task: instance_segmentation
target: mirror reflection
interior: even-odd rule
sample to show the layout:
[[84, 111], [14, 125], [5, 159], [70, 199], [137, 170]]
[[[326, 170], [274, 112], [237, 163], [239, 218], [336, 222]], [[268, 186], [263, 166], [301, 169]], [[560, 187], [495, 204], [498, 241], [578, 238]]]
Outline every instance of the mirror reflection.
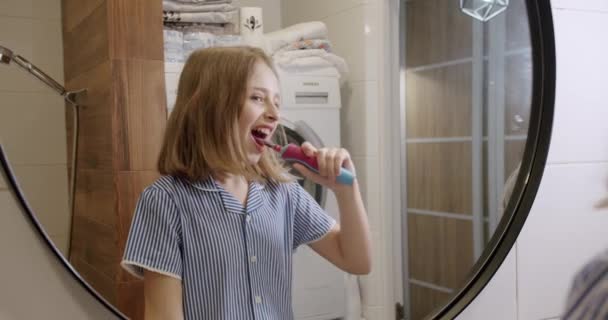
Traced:
[[[117, 9], [115, 18], [105, 16], [106, 5], [91, 9], [78, 1], [63, 0], [45, 12], [15, 7], [19, 12], [0, 12], [0, 20], [32, 35], [19, 37], [4, 32], [0, 37], [0, 45], [26, 58], [68, 90], [88, 89], [75, 115], [71, 103], [15, 63], [3, 64], [0, 73], [0, 137], [27, 198], [46, 232], [81, 275], [105, 298], [134, 320], [144, 318], [143, 282], [120, 267], [134, 213], [143, 190], [159, 179], [156, 163], [169, 117], [175, 110], [178, 80], [188, 56], [197, 49], [241, 45], [261, 47], [273, 58], [279, 75], [281, 120], [272, 141], [279, 144], [309, 142], [315, 147], [345, 147], [352, 157], [372, 233], [372, 274], [358, 277], [337, 268], [308, 246], [302, 246], [293, 257], [293, 311], [296, 319], [359, 319], [363, 313], [370, 319], [381, 319], [383, 313], [394, 312], [394, 302], [384, 302], [379, 293], [395, 280], [383, 267], [396, 262], [379, 252], [391, 244], [403, 257], [402, 283], [404, 311], [408, 319], [422, 319], [439, 306], [465, 281], [501, 219], [522, 159], [530, 115], [532, 61], [524, 0], [508, 0], [506, 8], [481, 22], [464, 13], [456, 0], [408, 0], [401, 3], [404, 30], [399, 31], [405, 49], [404, 64], [382, 71], [385, 28], [380, 4], [364, 4], [354, 7], [344, 4], [326, 5], [290, 0], [254, 1], [223, 1], [217, 4], [150, 1], [137, 19], [147, 25], [141, 30], [128, 8]], [[380, 122], [379, 102], [391, 101], [379, 87], [380, 77], [401, 67], [405, 69], [404, 93], [405, 172], [390, 178], [403, 180], [407, 188], [401, 196], [406, 227], [395, 237], [389, 236], [386, 216], [400, 213], [381, 212], [380, 193], [386, 178], [381, 175]], [[338, 202], [333, 191], [300, 176], [299, 185], [332, 217], [339, 220]], [[78, 139], [77, 157], [72, 156], [74, 138]], [[70, 178], [76, 180], [73, 192]]]
[[[525, 1], [509, 1], [505, 11], [482, 23], [459, 11], [456, 1], [406, 1], [406, 55], [405, 59], [407, 192], [407, 258], [409, 270], [405, 277], [408, 281], [412, 319], [420, 319], [439, 306], [466, 280], [472, 266], [480, 256], [503, 214], [518, 173], [526, 141], [531, 104], [532, 62]], [[467, 1], [467, 6], [483, 5], [480, 1]]]

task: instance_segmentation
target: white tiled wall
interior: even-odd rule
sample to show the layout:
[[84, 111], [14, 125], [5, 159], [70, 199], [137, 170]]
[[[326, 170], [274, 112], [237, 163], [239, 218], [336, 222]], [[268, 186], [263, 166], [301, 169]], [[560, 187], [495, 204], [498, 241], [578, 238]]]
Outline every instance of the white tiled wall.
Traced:
[[39, 319], [53, 320], [66, 319], [119, 319], [114, 316], [100, 303], [90, 295], [60, 263], [57, 258], [40, 239], [37, 232], [33, 229], [8, 190], [0, 190], [0, 251], [2, 255], [2, 270], [0, 274], [0, 320]]
[[[608, 1], [553, 1], [553, 14], [556, 37], [557, 65], [557, 88], [554, 124], [548, 162], [535, 203], [517, 241], [516, 274], [517, 303], [515, 307], [518, 320], [533, 320], [558, 318], [563, 309], [566, 296], [574, 274], [581, 266], [599, 252], [608, 248], [608, 208], [599, 209], [596, 205], [608, 197], [608, 105], [608, 92], [602, 84], [608, 71], [608, 65], [605, 58], [608, 54], [608, 45], [603, 39], [603, 30], [608, 30]], [[501, 294], [490, 290], [484, 290], [481, 295], [464, 313], [461, 319], [487, 319], [487, 315], [493, 312], [491, 305], [484, 306], [482, 302], [486, 299], [490, 301], [504, 299]], [[507, 285], [515, 279], [495, 277], [489, 284], [498, 286]], [[507, 264], [500, 269], [512, 268]], [[478, 310], [473, 314], [469, 309]]]
[[383, 65], [382, 56], [383, 26], [379, 21], [380, 13], [383, 3], [379, 1], [353, 0], [335, 0], [331, 1], [315, 0], [304, 1], [296, 0], [284, 0], [282, 4], [283, 8], [283, 25], [287, 26], [297, 23], [312, 21], [322, 21], [326, 24], [334, 52], [345, 59], [350, 70], [342, 90], [341, 129], [343, 146], [349, 150], [357, 167], [357, 173], [371, 224], [374, 257], [372, 274], [361, 279], [363, 312], [366, 319], [389, 319], [394, 303], [392, 298], [387, 297], [387, 288], [390, 281], [386, 267], [390, 265], [387, 250], [387, 242], [392, 241], [386, 231], [381, 200], [382, 177], [380, 147], [381, 143], [380, 130], [381, 117], [383, 113], [380, 69]]
[[[16, 173], [28, 201], [58, 247], [65, 252], [67, 250], [69, 223], [66, 137], [65, 106], [62, 98], [31, 75], [14, 64], [0, 66], [0, 139]], [[7, 47], [39, 67], [60, 83], [64, 82], [63, 71], [63, 53], [61, 23], [61, 0], [5, 0], [0, 2], [0, 45]], [[3, 202], [0, 206], [0, 212], [5, 208]]]

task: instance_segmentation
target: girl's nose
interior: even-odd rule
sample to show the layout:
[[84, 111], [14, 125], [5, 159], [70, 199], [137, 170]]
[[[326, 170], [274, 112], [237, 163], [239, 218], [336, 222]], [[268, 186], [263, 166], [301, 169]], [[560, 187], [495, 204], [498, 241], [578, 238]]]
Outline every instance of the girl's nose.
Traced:
[[279, 115], [278, 108], [273, 104], [268, 102], [265, 114], [265, 117], [270, 120], [274, 121], [278, 121], [279, 117]]

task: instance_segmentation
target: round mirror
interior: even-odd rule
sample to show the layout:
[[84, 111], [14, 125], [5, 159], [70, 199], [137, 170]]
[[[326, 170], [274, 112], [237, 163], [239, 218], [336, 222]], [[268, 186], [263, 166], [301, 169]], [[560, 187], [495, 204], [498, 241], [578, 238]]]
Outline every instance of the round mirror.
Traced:
[[[265, 18], [255, 17], [256, 28], [288, 38], [301, 30], [285, 28], [310, 21], [322, 21], [325, 29], [302, 31], [314, 38], [296, 41], [298, 57], [273, 53], [276, 62], [288, 71], [302, 76], [302, 87], [293, 88], [293, 106], [288, 115], [290, 123], [302, 120], [324, 145], [341, 145], [350, 150], [357, 167], [375, 244], [374, 252], [392, 245], [400, 253], [374, 265], [400, 264], [400, 284], [379, 267], [368, 277], [353, 278], [332, 271], [326, 283], [296, 279], [298, 287], [309, 284], [317, 288], [314, 294], [295, 293], [296, 319], [304, 319], [304, 314], [315, 314], [315, 319], [354, 319], [367, 307], [365, 299], [388, 283], [403, 294], [403, 304], [397, 304], [397, 313], [408, 319], [452, 319], [482, 290], [511, 248], [531, 206], [543, 171], [551, 128], [555, 74], [552, 24], [548, 1], [492, 1], [399, 0], [397, 14], [378, 4], [324, 5], [287, 0], [273, 0], [261, 4]], [[2, 169], [10, 180], [0, 182], [0, 192], [9, 187], [24, 201], [22, 205], [72, 274], [118, 317], [143, 318], [143, 283], [121, 269], [120, 263], [137, 199], [144, 188], [159, 178], [154, 166], [184, 55], [198, 47], [230, 45], [246, 41], [233, 16], [246, 1], [214, 5], [228, 21], [186, 24], [173, 12], [175, 1], [149, 1], [145, 11], [117, 10], [115, 19], [124, 19], [130, 30], [106, 16], [105, 7], [91, 8], [78, 1], [65, 1], [49, 11], [45, 27], [23, 24], [33, 30], [33, 38], [8, 37], [0, 42], [1, 66], [0, 75], [0, 141], [5, 159]], [[401, 183], [400, 210], [381, 214], [378, 191], [394, 178]], [[328, 211], [337, 209], [333, 195], [308, 180], [306, 188]], [[383, 233], [384, 214], [402, 217], [400, 234]], [[394, 127], [401, 140], [386, 145], [378, 124]], [[396, 25], [400, 45], [390, 44], [382, 33], [390, 29]], [[135, 11], [147, 25], [144, 32], [128, 22]], [[307, 55], [306, 49], [321, 51], [322, 60], [296, 60]], [[380, 163], [397, 151], [401, 156], [397, 164]], [[389, 65], [381, 55], [398, 56], [399, 65]], [[374, 108], [382, 101], [402, 101], [392, 107]], [[379, 83], [399, 82], [395, 90], [384, 90]], [[383, 176], [386, 165], [403, 169]], [[320, 124], [341, 121], [333, 131]], [[265, 45], [270, 52], [281, 46], [271, 41]], [[36, 17], [41, 12], [26, 12], [21, 15]], [[299, 103], [317, 111], [301, 111]], [[322, 290], [331, 280], [331, 294]], [[320, 61], [322, 72], [310, 65]], [[284, 130], [300, 137], [293, 127]], [[288, 138], [284, 141], [302, 142], [301, 138]], [[382, 304], [392, 310], [393, 300]], [[262, 11], [252, 10], [252, 17]]]

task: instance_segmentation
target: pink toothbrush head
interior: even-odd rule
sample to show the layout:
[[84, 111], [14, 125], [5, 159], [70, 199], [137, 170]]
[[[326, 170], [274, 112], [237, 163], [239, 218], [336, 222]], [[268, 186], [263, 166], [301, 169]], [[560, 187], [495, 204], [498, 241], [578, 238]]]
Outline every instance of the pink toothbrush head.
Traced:
[[282, 147], [278, 145], [263, 139], [259, 138], [255, 138], [258, 142], [263, 144], [269, 147], [278, 152], [281, 152]]

